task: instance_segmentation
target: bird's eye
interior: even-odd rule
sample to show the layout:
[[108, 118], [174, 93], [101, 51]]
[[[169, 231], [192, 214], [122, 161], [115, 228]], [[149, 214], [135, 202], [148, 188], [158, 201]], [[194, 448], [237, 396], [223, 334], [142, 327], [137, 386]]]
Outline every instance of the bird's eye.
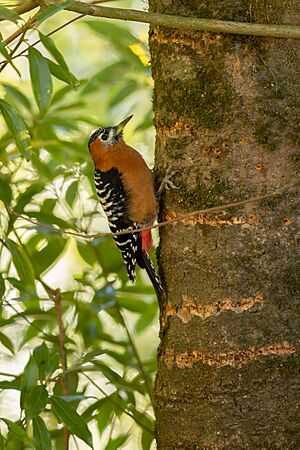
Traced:
[[108, 133], [104, 132], [105, 133], [101, 134], [101, 140], [103, 141], [107, 141], [108, 137]]

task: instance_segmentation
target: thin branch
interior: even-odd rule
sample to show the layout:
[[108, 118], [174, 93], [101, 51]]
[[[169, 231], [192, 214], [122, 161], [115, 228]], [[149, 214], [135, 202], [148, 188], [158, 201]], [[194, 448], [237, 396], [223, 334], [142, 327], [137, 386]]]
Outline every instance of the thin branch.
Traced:
[[9, 59], [6, 60], [1, 62], [0, 64], [1, 64], [0, 72], [2, 72], [7, 65], [11, 63], [12, 64], [14, 64], [10, 61], [13, 59], [13, 56], [17, 50], [24, 41], [24, 36], [25, 38], [26, 31], [24, 31], [20, 36], [19, 40], [13, 49], [9, 54]]
[[19, 28], [6, 39], [2, 41], [3, 45], [6, 46], [8, 45], [21, 35], [26, 33], [26, 31], [33, 27], [36, 21], [36, 17], [39, 13], [39, 12], [35, 14], [35, 15], [28, 19], [28, 20], [24, 25]]
[[[40, 281], [47, 292], [49, 296], [53, 301], [55, 306], [57, 320], [59, 333], [59, 343], [60, 359], [62, 371], [62, 375], [60, 378], [60, 382], [63, 396], [67, 396], [68, 392], [67, 367], [67, 362], [65, 346], [65, 333], [62, 319], [61, 296], [59, 289], [53, 290], [45, 283], [41, 279]], [[69, 446], [69, 439], [70, 433], [67, 427], [65, 425], [63, 429], [64, 436], [64, 440], [63, 449], [68, 450]]]
[[19, 376], [20, 375], [15, 374], [12, 374], [4, 372], [0, 372], [0, 376], [3, 376], [15, 378]]
[[65, 9], [80, 14], [89, 15], [95, 17], [102, 17], [111, 19], [126, 20], [151, 24], [153, 26], [163, 26], [181, 30], [194, 31], [207, 31], [211, 32], [235, 34], [283, 38], [291, 38], [300, 39], [300, 27], [289, 25], [264, 24], [228, 21], [209, 19], [201, 19], [190, 17], [162, 14], [128, 9], [124, 9], [90, 5], [79, 1], [74, 1], [70, 6]]
[[[64, 28], [83, 17], [85, 16], [82, 14], [68, 21], [55, 29], [47, 34], [46, 36], [50, 36]], [[23, 49], [21, 52], [16, 55], [15, 55], [10, 59], [14, 59], [17, 58], [21, 56], [27, 52], [29, 48], [33, 47], [39, 43], [40, 43], [40, 39], [38, 39], [27, 47], [28, 48]], [[6, 61], [2, 61], [0, 64], [2, 64], [0, 71], [0, 72], [4, 69], [8, 62], [8, 61], [4, 60]], [[14, 53], [14, 52], [15, 51], [11, 52]]]
[[2, 300], [5, 304], [11, 308], [16, 314], [24, 319], [27, 323], [38, 331], [46, 339], [48, 338], [47, 334], [33, 322], [31, 322], [25, 314], [21, 311], [20, 311], [11, 304], [8, 300], [3, 297]]
[[[55, 307], [57, 321], [58, 325], [59, 337], [59, 342], [60, 362], [62, 370], [61, 377], [59, 378], [62, 392], [63, 396], [68, 396], [68, 390], [67, 367], [67, 360], [65, 346], [65, 333], [62, 318], [61, 294], [59, 289], [53, 289], [44, 282], [40, 276], [36, 276], [36, 277], [48, 294], [49, 298], [53, 300]], [[69, 450], [69, 439], [70, 433], [67, 427], [65, 425], [63, 428], [63, 450]]]
[[137, 228], [133, 230], [129, 230], [113, 233], [106, 233], [86, 234], [78, 232], [68, 231], [57, 228], [49, 224], [45, 224], [34, 220], [22, 214], [15, 212], [13, 209], [9, 208], [10, 214], [14, 215], [36, 226], [43, 227], [63, 235], [68, 235], [85, 239], [94, 239], [100, 237], [111, 237], [128, 234], [132, 234], [151, 229], [158, 228], [180, 222], [190, 217], [202, 214], [209, 214], [213, 212], [223, 211], [230, 208], [240, 208], [247, 204], [254, 203], [281, 195], [289, 189], [300, 183], [300, 179], [296, 179], [293, 183], [287, 184], [276, 190], [270, 193], [231, 203], [214, 207], [197, 210], [189, 213], [180, 215], [175, 218], [160, 222], [150, 226]]

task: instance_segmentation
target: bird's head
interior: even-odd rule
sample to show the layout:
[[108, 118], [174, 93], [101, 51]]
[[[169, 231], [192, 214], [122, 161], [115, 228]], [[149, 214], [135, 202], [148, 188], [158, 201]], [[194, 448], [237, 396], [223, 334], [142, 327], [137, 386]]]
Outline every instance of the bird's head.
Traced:
[[89, 147], [94, 141], [98, 140], [101, 145], [105, 147], [111, 146], [115, 144], [122, 139], [123, 135], [123, 130], [126, 125], [131, 119], [134, 115], [131, 115], [125, 119], [115, 126], [111, 126], [101, 127], [94, 131], [90, 137], [89, 142]]

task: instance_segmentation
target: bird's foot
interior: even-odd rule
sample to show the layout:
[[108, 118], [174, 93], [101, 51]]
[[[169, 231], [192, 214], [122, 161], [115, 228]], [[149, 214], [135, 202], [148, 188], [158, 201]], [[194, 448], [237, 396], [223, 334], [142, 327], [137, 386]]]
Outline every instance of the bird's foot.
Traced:
[[166, 172], [165, 176], [162, 181], [157, 193], [157, 197], [160, 198], [161, 195], [164, 189], [165, 189], [169, 190], [170, 188], [175, 189], [179, 189], [179, 187], [175, 185], [174, 184], [171, 180], [171, 179], [175, 174], [179, 173], [179, 170], [173, 170], [171, 169], [173, 168], [169, 167]]

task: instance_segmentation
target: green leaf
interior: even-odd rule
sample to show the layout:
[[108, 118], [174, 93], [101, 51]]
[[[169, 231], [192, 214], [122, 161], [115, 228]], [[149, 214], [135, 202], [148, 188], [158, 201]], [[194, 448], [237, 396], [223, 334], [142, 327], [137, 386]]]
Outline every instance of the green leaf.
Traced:
[[59, 354], [54, 347], [50, 353], [48, 348], [45, 342], [44, 342], [33, 350], [33, 356], [35, 361], [39, 368], [40, 375], [39, 378], [42, 379], [47, 375], [51, 374], [58, 369], [59, 365]]
[[49, 59], [45, 58], [48, 64], [49, 69], [52, 75], [58, 79], [68, 84], [68, 85], [72, 86], [73, 90], [79, 86], [79, 83], [75, 76], [70, 73], [66, 74], [66, 73], [60, 66]]
[[24, 408], [26, 412], [26, 416], [27, 420], [31, 420], [40, 414], [40, 413], [45, 407], [47, 403], [48, 399], [48, 393], [45, 387], [40, 385], [33, 388], [29, 393], [25, 395]]
[[36, 363], [39, 367], [41, 366], [45, 366], [48, 361], [49, 357], [49, 350], [45, 342], [42, 343], [42, 344], [34, 348], [33, 353], [33, 357]]
[[1, 433], [0, 436], [0, 450], [5, 450], [6, 446], [5, 448], [5, 441], [3, 436], [2, 435]]
[[78, 190], [78, 180], [75, 180], [68, 186], [65, 198], [69, 206], [72, 207], [74, 203]]
[[48, 322], [40, 320], [39, 321], [33, 320], [27, 329], [23, 334], [23, 338], [22, 345], [23, 345], [38, 335], [41, 332], [38, 330], [43, 330]]
[[20, 385], [19, 380], [16, 379], [11, 381], [6, 380], [4, 381], [0, 381], [0, 389], [3, 389], [20, 390]]
[[21, 105], [28, 111], [32, 110], [31, 109], [31, 104], [27, 97], [18, 89], [14, 86], [5, 82], [1, 83], [4, 89], [7, 94]]
[[55, 415], [65, 424], [69, 431], [77, 436], [85, 442], [91, 447], [93, 446], [92, 441], [92, 436], [85, 422], [82, 418], [70, 404], [64, 400], [58, 397], [53, 396], [51, 400], [52, 408]]
[[4, 57], [7, 60], [11, 59], [10, 58], [10, 56], [4, 44], [3, 43], [3, 38], [1, 32], [0, 35], [0, 52]]
[[8, 53], [7, 49], [3, 43], [3, 40], [1, 32], [0, 35], [0, 52], [4, 57], [11, 65], [20, 77], [21, 77], [21, 73], [20, 72], [15, 65], [12, 60], [12, 58], [10, 54]]
[[52, 93], [53, 89], [51, 76], [47, 60], [40, 52], [33, 47], [30, 47], [28, 51], [29, 64], [31, 81], [34, 95], [42, 117], [45, 114], [51, 103]]
[[38, 381], [39, 374], [39, 370], [37, 365], [33, 357], [34, 356], [30, 356], [29, 360], [26, 366], [22, 375], [21, 388], [22, 392], [28, 392], [36, 386]]
[[77, 248], [80, 255], [86, 263], [87, 263], [92, 266], [97, 260], [97, 256], [94, 251], [92, 246], [90, 246], [88, 242], [83, 243], [78, 240], [77, 243]]
[[35, 286], [35, 276], [33, 268], [30, 260], [27, 254], [22, 246], [11, 240], [7, 238], [4, 242], [5, 245], [12, 255], [12, 259], [21, 281], [25, 288], [31, 288]]
[[36, 17], [37, 24], [39, 24], [43, 21], [47, 19], [58, 12], [65, 9], [66, 8], [71, 5], [74, 1], [72, 0], [73, 1], [68, 1], [61, 3], [57, 5], [53, 5], [49, 7], [44, 11], [40, 12]]
[[154, 438], [153, 434], [151, 434], [146, 430], [143, 429], [142, 433], [141, 442], [142, 446], [142, 450], [150, 450], [153, 440], [154, 442]]
[[17, 213], [22, 213], [24, 209], [30, 202], [33, 196], [39, 193], [43, 190], [44, 186], [45, 185], [38, 180], [34, 181], [36, 182], [32, 182], [28, 188], [18, 196], [16, 205], [14, 209]]
[[58, 352], [51, 354], [47, 365], [45, 370], [45, 374], [47, 375], [51, 375], [52, 374], [59, 368], [60, 362], [60, 356]]
[[146, 413], [143, 413], [135, 409], [131, 409], [132, 416], [133, 416], [136, 421], [137, 424], [141, 424], [143, 427], [149, 429], [148, 434], [152, 435], [154, 438], [154, 422], [152, 418]]
[[37, 417], [33, 419], [33, 440], [35, 447], [36, 450], [52, 450], [50, 434], [44, 422], [41, 417]]
[[20, 440], [15, 437], [11, 431], [9, 431], [7, 435], [7, 444], [5, 450], [24, 450], [24, 448], [23, 444]]
[[4, 100], [0, 99], [0, 110], [7, 125], [13, 137], [18, 148], [23, 156], [28, 160], [30, 159], [30, 154], [32, 149], [30, 137], [29, 132], [22, 118], [19, 114], [9, 103]]
[[99, 413], [97, 417], [97, 423], [100, 433], [102, 433], [105, 429], [112, 421], [112, 417], [114, 413], [113, 409], [111, 408], [112, 404], [110, 400], [109, 401], [110, 396], [106, 398], [102, 399], [99, 402], [98, 409], [99, 407]]
[[14, 11], [10, 9], [3, 6], [0, 6], [0, 20], [6, 20], [11, 21], [16, 23], [19, 20], [21, 20], [21, 17]]
[[72, 92], [72, 88], [69, 86], [64, 86], [55, 92], [52, 99], [52, 105], [56, 104], [54, 103], [59, 103], [65, 96], [71, 92]]
[[115, 94], [110, 98], [109, 103], [110, 108], [114, 107], [119, 104], [121, 103], [128, 97], [135, 92], [135, 96], [138, 89], [138, 85], [136, 81], [132, 80], [133, 81], [128, 80], [119, 90], [118, 88]]
[[116, 450], [118, 449], [128, 440], [129, 436], [128, 434], [123, 434], [114, 439], [110, 439], [109, 442], [105, 448], [105, 450]]
[[157, 302], [155, 302], [155, 303], [147, 305], [148, 306], [146, 311], [140, 316], [135, 325], [135, 331], [138, 333], [145, 331], [156, 318], [157, 321], [157, 317], [158, 311]]
[[133, 65], [135, 69], [139, 70], [140, 72], [145, 73], [145, 67], [141, 60], [130, 48], [130, 44], [136, 44], [141, 45], [140, 41], [124, 27], [114, 24], [111, 22], [107, 22], [95, 20], [88, 20], [83, 22], [85, 24], [92, 30], [97, 34], [108, 39], [117, 51], [120, 57], [128, 63]]
[[100, 361], [94, 360], [93, 364], [98, 367], [103, 375], [116, 387], [122, 388], [125, 390], [133, 391], [137, 391], [141, 393], [142, 394], [144, 394], [144, 390], [142, 385], [128, 381], [122, 376], [121, 376], [116, 372], [109, 367], [104, 363]]
[[5, 292], [5, 282], [4, 280], [3, 275], [4, 274], [0, 273], [0, 300], [1, 300]]
[[12, 192], [10, 184], [10, 176], [5, 174], [1, 174], [0, 172], [0, 200], [2, 200], [6, 205], [10, 205], [12, 198]]
[[12, 343], [10, 339], [4, 333], [0, 332], [0, 340], [1, 344], [5, 347], [13, 354], [14, 354], [14, 348]]
[[6, 418], [1, 417], [0, 420], [4, 421], [8, 427], [9, 429], [16, 438], [31, 448], [34, 448], [31, 440], [24, 429], [19, 425]]
[[35, 270], [39, 275], [52, 267], [58, 259], [64, 250], [67, 242], [61, 235], [55, 234], [52, 234], [45, 236], [47, 243], [45, 247], [41, 250], [37, 249], [35, 252], [31, 253], [31, 257], [34, 262]]
[[111, 64], [100, 71], [90, 78], [85, 86], [81, 92], [83, 96], [91, 93], [104, 87], [107, 88], [107, 85], [118, 83], [123, 76], [125, 71], [127, 70], [127, 62], [122, 60], [115, 63]]
[[57, 48], [54, 42], [50, 37], [45, 35], [40, 32], [39, 31], [39, 36], [41, 41], [50, 54], [54, 57], [58, 64], [60, 68], [64, 73], [65, 77], [68, 81], [69, 84], [74, 88], [78, 88], [80, 84], [76, 77], [71, 73], [65, 60], [63, 56], [59, 50]]
[[118, 296], [117, 300], [119, 305], [123, 308], [133, 312], [143, 313], [144, 312], [148, 309], [148, 305], [146, 304], [138, 298], [135, 298], [135, 296], [129, 297], [131, 296], [127, 294], [127, 296]]

